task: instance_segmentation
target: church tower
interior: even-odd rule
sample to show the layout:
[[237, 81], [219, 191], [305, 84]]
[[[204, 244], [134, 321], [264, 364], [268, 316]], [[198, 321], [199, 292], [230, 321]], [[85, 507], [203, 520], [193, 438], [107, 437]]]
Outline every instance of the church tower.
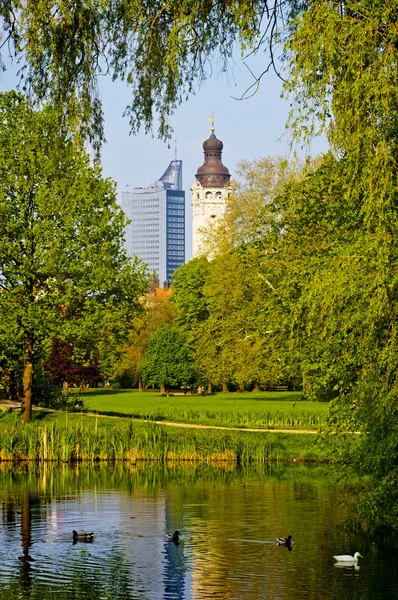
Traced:
[[192, 217], [192, 237], [193, 249], [192, 256], [195, 257], [200, 254], [202, 243], [202, 234], [201, 229], [205, 228], [216, 221], [226, 213], [227, 199], [232, 190], [229, 184], [230, 176], [229, 169], [222, 164], [222, 157], [223, 143], [215, 136], [214, 117], [208, 120], [212, 123], [210, 137], [203, 143], [204, 157], [204, 164], [198, 168], [196, 175], [196, 179], [191, 189]]

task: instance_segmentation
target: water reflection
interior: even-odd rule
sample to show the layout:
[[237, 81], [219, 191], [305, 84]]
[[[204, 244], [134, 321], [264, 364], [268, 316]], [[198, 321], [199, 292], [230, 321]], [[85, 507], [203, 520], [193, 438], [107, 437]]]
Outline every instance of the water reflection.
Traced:
[[30, 587], [32, 578], [31, 577], [31, 563], [33, 560], [29, 553], [31, 545], [31, 521], [32, 517], [31, 504], [31, 497], [28, 491], [25, 489], [21, 503], [21, 528], [22, 550], [22, 556], [18, 557], [22, 564], [20, 569], [21, 577], [21, 582], [24, 587]]
[[[337, 526], [346, 514], [340, 504], [341, 489], [328, 481], [326, 469], [319, 467], [279, 467], [236, 470], [197, 466], [183, 467], [162, 465], [128, 467], [124, 465], [70, 468], [66, 465], [16, 468], [0, 464], [0, 600], [24, 597], [47, 599], [159, 599], [166, 600], [262, 598], [286, 600], [293, 595], [298, 599], [326, 598], [344, 600], [392, 598], [395, 591], [394, 571], [398, 565], [392, 550], [397, 543], [388, 536], [375, 540], [358, 533], [352, 534]], [[362, 569], [335, 567], [333, 556], [358, 549], [366, 556], [361, 563]], [[73, 530], [96, 533], [92, 543], [73, 543]], [[290, 547], [278, 546], [277, 536], [290, 531], [294, 542]], [[169, 542], [167, 533], [177, 530], [181, 533], [179, 545]]]

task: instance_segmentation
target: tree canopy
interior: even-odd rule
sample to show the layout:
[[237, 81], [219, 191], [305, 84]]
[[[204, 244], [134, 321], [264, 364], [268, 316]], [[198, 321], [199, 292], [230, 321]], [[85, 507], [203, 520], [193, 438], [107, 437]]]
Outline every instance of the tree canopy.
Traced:
[[145, 357], [148, 348], [148, 344], [153, 335], [163, 326], [167, 324], [171, 325], [175, 319], [177, 311], [175, 304], [168, 299], [151, 293], [146, 295], [142, 302], [143, 308], [143, 313], [135, 317], [128, 326], [123, 326], [129, 330], [127, 341], [119, 348], [118, 356], [116, 358], [114, 367], [113, 378], [126, 379], [130, 379], [133, 384], [137, 383], [140, 391], [144, 389], [140, 367], [141, 362]]
[[160, 386], [163, 393], [170, 386], [175, 386], [192, 381], [195, 376], [195, 372], [193, 360], [191, 353], [186, 343], [185, 335], [169, 324], [165, 324], [151, 337], [145, 357], [139, 366], [144, 383], [151, 385], [156, 385]]
[[210, 269], [209, 261], [204, 257], [194, 258], [187, 263], [180, 266], [175, 272], [173, 277], [172, 286], [173, 293], [172, 300], [176, 305], [178, 309], [177, 324], [181, 331], [189, 334], [192, 342], [195, 338], [195, 331], [199, 323], [207, 319], [209, 314], [208, 307], [208, 301], [204, 294], [204, 289]]
[[259, 39], [262, 19], [275, 22], [274, 13], [282, 11], [276, 0], [258, 2], [223, 0], [172, 0], [166, 4], [155, 0], [146, 3], [127, 0], [112, 2], [104, 0], [81, 0], [72, 3], [61, 0], [13, 0], [0, 3], [0, 15], [3, 27], [2, 47], [10, 47], [11, 54], [22, 60], [23, 87], [40, 101], [49, 100], [57, 106], [60, 114], [66, 115], [72, 123], [79, 119], [82, 133], [98, 144], [102, 139], [102, 115], [98, 78], [107, 73], [114, 79], [123, 79], [131, 88], [131, 102], [126, 109], [132, 131], [136, 131], [143, 124], [148, 131], [155, 117], [159, 120], [158, 132], [160, 137], [167, 137], [169, 132], [168, 117], [179, 103], [194, 91], [196, 84], [207, 77], [212, 70], [214, 60], [218, 60], [222, 70], [232, 54], [234, 45], [238, 39], [245, 48], [252, 48]]
[[[389, 172], [390, 184], [376, 200], [362, 181], [358, 188], [352, 182], [353, 154], [348, 151], [340, 157], [331, 153], [302, 165], [285, 165], [283, 161], [257, 160], [244, 166], [245, 177], [219, 227], [212, 231], [212, 252], [220, 248], [211, 261], [204, 258], [195, 259], [177, 271], [174, 300], [182, 314], [177, 319], [187, 334], [198, 370], [213, 383], [240, 386], [287, 384], [302, 385], [305, 396], [316, 401], [330, 401], [328, 436], [337, 435], [342, 457], [367, 477], [367, 484], [356, 490], [355, 508], [362, 519], [398, 526], [395, 508], [397, 499], [398, 391], [396, 342], [397, 338], [398, 283], [397, 278], [397, 198], [396, 173]], [[201, 273], [200, 295], [195, 294], [189, 283], [198, 279]], [[205, 307], [207, 311], [200, 313], [197, 307]], [[281, 185], [272, 185], [280, 179]]]
[[394, 107], [397, 101], [397, 58], [396, 27], [398, 6], [394, 0], [359, 0], [328, 2], [321, 0], [182, 0], [170, 0], [167, 4], [154, 0], [145, 3], [128, 0], [81, 0], [71, 3], [60, 0], [9, 0], [0, 4], [3, 34], [0, 45], [19, 61], [22, 87], [40, 103], [48, 99], [58, 109], [57, 114], [75, 127], [98, 147], [103, 139], [101, 101], [98, 82], [101, 76], [108, 74], [114, 79], [124, 80], [131, 88], [131, 103], [125, 108], [133, 133], [143, 124], [147, 132], [158, 118], [158, 135], [163, 138], [169, 135], [168, 117], [189, 94], [218, 67], [225, 71], [237, 45], [244, 56], [264, 52], [264, 71], [252, 81], [254, 91], [262, 76], [271, 68], [281, 69], [293, 107], [291, 124], [299, 137], [313, 135], [317, 125], [326, 126], [332, 143], [339, 147], [355, 146], [357, 152], [373, 153], [375, 141], [379, 147], [378, 159], [383, 165], [382, 139], [395, 146]]
[[24, 358], [23, 393], [23, 419], [30, 421], [34, 358], [45, 344], [50, 345], [53, 336], [76, 342], [76, 347], [87, 348], [95, 335], [105, 335], [121, 317], [130, 318], [141, 308], [138, 299], [146, 287], [147, 275], [145, 266], [128, 258], [123, 247], [125, 216], [116, 201], [115, 186], [110, 180], [103, 179], [99, 168], [90, 166], [89, 158], [78, 139], [66, 128], [60, 129], [52, 107], [45, 107], [40, 111], [34, 111], [23, 96], [14, 92], [0, 95], [0, 336], [7, 340], [12, 334], [14, 347], [18, 346]]

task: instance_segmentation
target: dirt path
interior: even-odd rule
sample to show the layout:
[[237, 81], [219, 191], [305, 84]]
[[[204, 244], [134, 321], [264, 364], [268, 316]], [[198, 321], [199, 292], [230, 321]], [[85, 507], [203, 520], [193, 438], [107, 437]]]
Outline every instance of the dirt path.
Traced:
[[233, 427], [219, 426], [205, 425], [184, 423], [180, 423], [163, 421], [153, 421], [157, 424], [162, 424], [168, 426], [187, 428], [207, 429], [211, 429], [233, 431], [257, 432], [258, 433], [286, 433], [309, 434], [316, 434], [319, 432], [315, 430], [295, 429], [263, 429], [249, 428]]
[[[262, 433], [276, 433], [299, 434], [312, 434], [316, 435], [319, 431], [304, 429], [283, 429], [269, 428], [265, 429], [233, 427], [210, 425], [206, 425], [186, 423], [163, 421], [151, 421], [144, 419], [133, 418], [132, 420], [139, 422], [148, 422], [173, 427], [196, 429], [206, 429], [232, 431], [238, 431]], [[116, 415], [106, 415], [99, 413], [89, 412], [85, 412], [84, 415], [92, 417], [96, 417], [121, 420], [131, 418], [127, 414], [125, 417]], [[7, 408], [20, 409], [22, 403], [2, 400], [0, 402], [0, 410], [2, 407]], [[44, 411], [58, 413], [63, 413], [64, 411], [39, 407], [33, 407], [33, 410], [40, 411]]]

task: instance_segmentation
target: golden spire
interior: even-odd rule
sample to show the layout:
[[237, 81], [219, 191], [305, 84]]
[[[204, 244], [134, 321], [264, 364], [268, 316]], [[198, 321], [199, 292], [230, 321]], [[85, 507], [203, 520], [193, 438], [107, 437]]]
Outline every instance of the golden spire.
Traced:
[[214, 108], [212, 111], [212, 117], [207, 119], [208, 121], [212, 123], [211, 128], [211, 132], [214, 134], [215, 129], [214, 124], [215, 120], [214, 113]]

